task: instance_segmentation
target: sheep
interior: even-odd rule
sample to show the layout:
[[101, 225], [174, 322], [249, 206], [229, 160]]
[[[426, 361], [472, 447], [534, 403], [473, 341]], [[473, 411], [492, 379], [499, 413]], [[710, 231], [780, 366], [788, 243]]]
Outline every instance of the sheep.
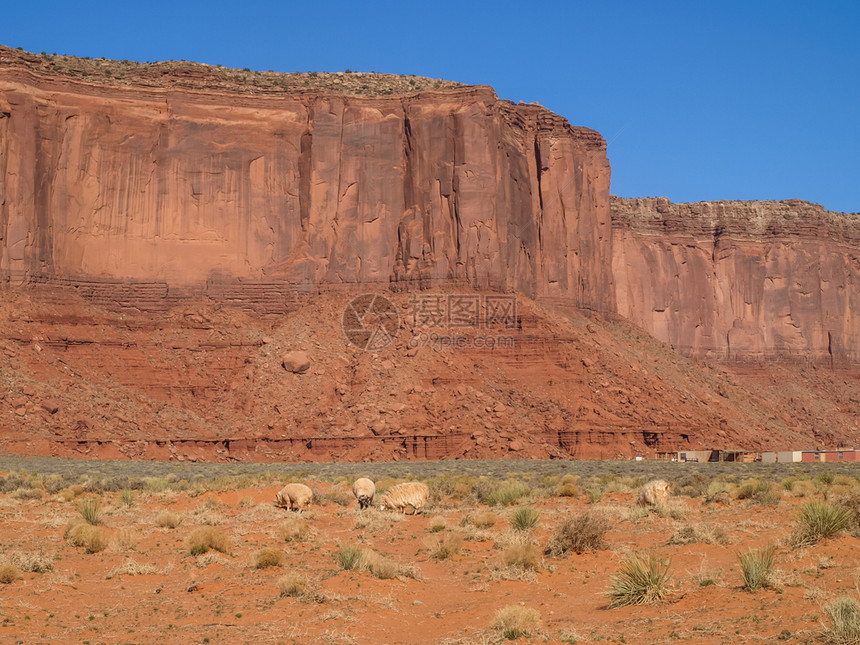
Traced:
[[380, 501], [380, 510], [384, 510], [387, 508], [393, 508], [399, 510], [405, 514], [408, 507], [413, 509], [411, 514], [415, 514], [422, 510], [429, 496], [429, 489], [426, 484], [419, 482], [406, 482], [394, 486], [386, 491], [383, 495]]
[[354, 482], [352, 490], [354, 495], [358, 501], [359, 508], [362, 509], [369, 507], [373, 502], [376, 490], [374, 482], [367, 478], [359, 478]]
[[276, 505], [281, 507], [300, 512], [304, 509], [310, 506], [313, 495], [313, 491], [307, 485], [296, 483], [286, 484], [286, 486], [276, 494]]
[[671, 492], [671, 487], [665, 480], [652, 480], [644, 485], [640, 493], [638, 504], [642, 506], [655, 506], [665, 504]]

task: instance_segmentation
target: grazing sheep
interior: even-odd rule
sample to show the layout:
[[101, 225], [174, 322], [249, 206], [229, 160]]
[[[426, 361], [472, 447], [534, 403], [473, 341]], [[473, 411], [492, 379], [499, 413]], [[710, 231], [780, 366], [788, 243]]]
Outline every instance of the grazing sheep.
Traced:
[[407, 482], [393, 486], [384, 493], [380, 501], [380, 510], [384, 510], [387, 508], [393, 508], [405, 513], [409, 506], [413, 509], [411, 514], [415, 514], [422, 510], [429, 496], [429, 489], [426, 484], [419, 482]]
[[665, 504], [671, 492], [671, 487], [665, 480], [652, 480], [644, 485], [640, 493], [638, 504], [642, 506], [655, 506]]
[[296, 483], [287, 484], [287, 485], [276, 494], [276, 505], [281, 507], [300, 512], [304, 509], [310, 506], [313, 495], [313, 491], [307, 485]]
[[367, 478], [359, 478], [354, 482], [352, 491], [358, 502], [359, 508], [362, 509], [369, 507], [373, 502], [376, 490], [374, 482]]

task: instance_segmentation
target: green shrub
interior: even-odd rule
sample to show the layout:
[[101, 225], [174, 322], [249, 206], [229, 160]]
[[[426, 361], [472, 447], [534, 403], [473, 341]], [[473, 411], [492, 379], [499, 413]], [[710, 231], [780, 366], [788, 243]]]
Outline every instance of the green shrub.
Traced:
[[92, 497], [81, 500], [77, 505], [77, 509], [84, 521], [91, 525], [96, 525], [100, 524], [102, 520], [101, 517], [100, 504], [99, 499]]
[[751, 549], [747, 552], [738, 554], [744, 585], [744, 589], [754, 592], [762, 588], [770, 586], [771, 582], [775, 553], [775, 545], [770, 545], [761, 549]]
[[510, 506], [516, 504], [523, 498], [531, 494], [531, 488], [523, 482], [516, 480], [511, 480], [493, 488], [482, 495], [481, 501], [490, 506]]
[[605, 515], [596, 511], [588, 511], [562, 523], [556, 530], [545, 550], [548, 555], [557, 556], [563, 556], [571, 552], [580, 553], [605, 549], [608, 545], [605, 536], [609, 528], [609, 522]]
[[537, 526], [540, 520], [540, 513], [534, 509], [526, 506], [518, 508], [513, 514], [511, 518], [511, 525], [514, 529], [522, 531], [531, 529]]
[[824, 610], [831, 622], [831, 626], [824, 633], [826, 642], [836, 645], [855, 645], [860, 642], [860, 604], [852, 598], [844, 597], [839, 597], [824, 606]]
[[625, 560], [620, 571], [613, 577], [611, 585], [607, 595], [610, 601], [609, 607], [613, 608], [633, 605], [658, 603], [663, 600], [667, 593], [670, 563], [661, 559], [657, 555], [652, 553], [645, 557], [630, 555]]
[[335, 559], [340, 568], [347, 571], [357, 569], [361, 567], [363, 562], [363, 556], [362, 551], [359, 547], [346, 546], [348, 547], [341, 546], [335, 554]]
[[795, 526], [790, 539], [791, 543], [796, 546], [802, 546], [816, 543], [821, 540], [834, 536], [850, 527], [852, 519], [851, 513], [847, 508], [830, 504], [820, 500], [812, 500], [803, 504], [799, 510]]

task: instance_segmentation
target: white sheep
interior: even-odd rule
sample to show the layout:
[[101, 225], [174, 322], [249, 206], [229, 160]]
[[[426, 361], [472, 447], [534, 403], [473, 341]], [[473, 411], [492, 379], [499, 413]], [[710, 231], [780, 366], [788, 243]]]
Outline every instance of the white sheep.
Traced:
[[359, 508], [362, 509], [366, 508], [372, 504], [376, 491], [375, 485], [373, 481], [367, 478], [359, 478], [354, 482], [352, 490], [355, 497], [358, 501]]
[[286, 486], [276, 494], [276, 505], [281, 507], [300, 512], [304, 509], [310, 506], [313, 495], [313, 491], [308, 486], [298, 483], [286, 484]]
[[642, 506], [655, 506], [665, 504], [671, 492], [671, 487], [665, 480], [652, 480], [644, 485], [640, 493], [638, 504]]
[[384, 510], [387, 508], [393, 508], [399, 510], [403, 513], [406, 513], [407, 508], [412, 507], [412, 514], [415, 514], [422, 510], [429, 496], [429, 489], [426, 484], [419, 482], [407, 482], [393, 486], [384, 493], [380, 501], [380, 510]]

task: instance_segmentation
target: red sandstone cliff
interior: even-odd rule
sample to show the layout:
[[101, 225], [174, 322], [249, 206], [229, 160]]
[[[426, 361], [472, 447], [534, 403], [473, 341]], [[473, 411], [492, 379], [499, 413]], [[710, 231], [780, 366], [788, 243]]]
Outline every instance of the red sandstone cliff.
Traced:
[[594, 131], [575, 127], [543, 108], [500, 101], [488, 86], [452, 87], [403, 95], [359, 96], [338, 90], [224, 85], [214, 68], [164, 69], [160, 76], [137, 68], [138, 82], [119, 81], [122, 70], [109, 76], [64, 69], [60, 62], [1, 48], [0, 61], [0, 278], [13, 283], [70, 280], [165, 283], [168, 288], [255, 282], [314, 287], [357, 283], [363, 287], [405, 283], [427, 286], [444, 280], [556, 298], [581, 307], [610, 311], [614, 307], [610, 266], [609, 167], [604, 139]]
[[820, 206], [797, 200], [750, 202], [733, 201], [674, 204], [665, 198], [624, 199], [612, 197], [613, 263], [618, 313], [685, 354], [729, 359], [796, 358], [836, 363], [860, 362], [860, 215], [827, 212]]

